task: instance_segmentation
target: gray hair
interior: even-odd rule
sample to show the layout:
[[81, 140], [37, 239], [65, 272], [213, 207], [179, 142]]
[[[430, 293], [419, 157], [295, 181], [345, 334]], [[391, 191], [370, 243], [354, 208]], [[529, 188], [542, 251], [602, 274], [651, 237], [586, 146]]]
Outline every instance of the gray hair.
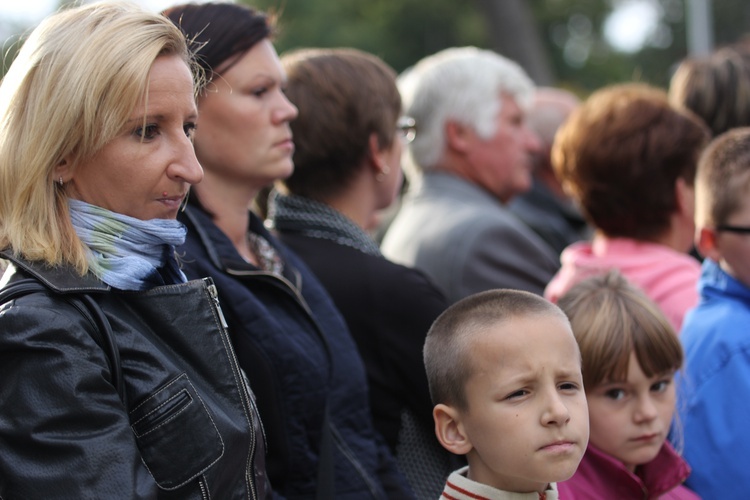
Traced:
[[473, 127], [481, 138], [490, 138], [496, 131], [496, 118], [501, 109], [501, 95], [505, 94], [513, 98], [524, 109], [529, 108], [534, 92], [534, 85], [532, 81], [518, 64], [492, 51], [469, 47], [446, 49], [423, 59], [400, 76], [399, 85], [405, 113], [415, 119], [417, 127], [417, 136], [409, 148], [409, 160], [406, 166], [410, 178], [435, 167], [441, 158], [445, 146], [444, 126], [448, 119]]

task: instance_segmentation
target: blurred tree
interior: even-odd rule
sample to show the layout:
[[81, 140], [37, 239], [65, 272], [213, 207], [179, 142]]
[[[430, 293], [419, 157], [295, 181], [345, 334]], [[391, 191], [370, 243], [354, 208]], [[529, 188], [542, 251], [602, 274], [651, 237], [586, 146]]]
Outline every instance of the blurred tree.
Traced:
[[[658, 21], [646, 38], [642, 47], [632, 53], [615, 50], [605, 37], [605, 24], [613, 9], [624, 6], [629, 0], [610, 0], [606, 3], [599, 0], [531, 0], [534, 10], [534, 16], [544, 32], [542, 37], [558, 78], [558, 84], [569, 87], [584, 93], [611, 83], [636, 80], [666, 88], [677, 63], [688, 55], [687, 33], [685, 24], [687, 3], [692, 0], [649, 0], [658, 13]], [[750, 26], [750, 3], [745, 0], [713, 0], [712, 5], [715, 46], [725, 45], [739, 40]]]
[[526, 0], [506, 0], [501, 2], [496, 0], [477, 0], [478, 6], [485, 14], [493, 48], [507, 57], [516, 61], [525, 68], [527, 72], [538, 85], [550, 85], [554, 83], [553, 70], [539, 29], [539, 25], [530, 8], [530, 3]]
[[279, 53], [294, 48], [314, 46], [323, 47], [352, 46], [378, 55], [400, 72], [425, 55], [453, 45], [466, 45], [489, 46], [490, 42], [484, 20], [480, 12], [452, 0], [373, 0], [365, 2], [357, 0], [249, 0], [247, 4], [267, 11], [276, 12], [280, 15], [282, 32], [276, 43]]
[[[519, 62], [539, 85], [563, 85], [583, 95], [606, 84], [635, 80], [666, 87], [675, 64], [687, 54], [685, 23], [685, 2], [691, 0], [649, 0], [658, 13], [658, 22], [647, 38], [642, 49], [632, 53], [616, 50], [605, 37], [605, 23], [615, 8], [622, 8], [629, 0], [476, 0], [462, 3], [449, 0], [370, 0], [242, 0], [255, 7], [280, 12], [283, 32], [276, 42], [280, 52], [304, 46], [351, 46], [376, 53], [400, 72], [425, 55], [454, 45], [474, 45], [491, 48]], [[745, 0], [714, 0], [713, 5], [716, 37], [717, 45], [737, 40], [750, 24], [750, 3]]]
[[377, 54], [398, 71], [402, 71], [424, 56], [450, 46], [471, 45], [490, 47], [520, 63], [536, 81], [548, 84], [553, 78], [553, 72], [527, 0], [476, 0], [472, 3], [461, 3], [450, 0], [374, 0], [367, 2], [352, 0], [252, 0], [244, 2], [260, 9], [278, 13], [281, 19], [282, 33], [276, 43], [280, 52], [295, 48], [309, 46], [329, 47], [338, 46], [351, 46]]
[[[313, 46], [324, 47], [351, 46], [377, 54], [400, 72], [424, 56], [450, 46], [471, 45], [490, 48], [519, 62], [539, 85], [562, 85], [583, 96], [592, 90], [611, 83], [636, 80], [666, 87], [673, 67], [687, 54], [685, 23], [685, 4], [693, 0], [473, 0], [467, 3], [447, 0], [238, 0], [259, 9], [279, 12], [282, 32], [276, 43], [280, 53], [295, 48]], [[616, 50], [605, 36], [605, 25], [614, 10], [635, 2], [650, 2], [658, 12], [658, 21], [641, 49], [631, 53]], [[750, 27], [750, 2], [746, 0], [713, 0], [715, 45], [719, 46], [738, 40]], [[20, 38], [9, 34], [23, 32], [26, 27], [12, 26], [0, 19], [0, 32], [4, 41], [1, 76], [14, 57], [18, 44], [11, 43]], [[74, 3], [79, 0], [58, 0], [58, 5]]]
[[584, 94], [607, 83], [632, 79], [631, 66], [627, 60], [627, 56], [615, 51], [607, 41], [604, 35], [604, 23], [612, 11], [612, 3], [599, 0], [532, 0], [533, 14], [542, 31], [542, 40], [549, 56], [557, 78], [556, 84], [570, 89], [580, 94]]
[[734, 41], [750, 33], [750, 3], [746, 0], [713, 0], [714, 29], [715, 43], [718, 46], [725, 45]]
[[242, 0], [255, 7], [277, 13], [280, 17], [282, 30], [276, 44], [280, 52], [307, 46], [351, 46], [377, 54], [400, 72], [424, 56], [450, 46], [471, 45], [491, 48], [519, 62], [539, 85], [564, 84], [582, 93], [605, 82], [631, 78], [625, 57], [614, 54], [600, 33], [603, 22], [612, 10], [611, 3], [597, 0], [475, 0], [471, 3], [461, 3], [450, 0], [374, 0], [367, 2], [351, 0]]

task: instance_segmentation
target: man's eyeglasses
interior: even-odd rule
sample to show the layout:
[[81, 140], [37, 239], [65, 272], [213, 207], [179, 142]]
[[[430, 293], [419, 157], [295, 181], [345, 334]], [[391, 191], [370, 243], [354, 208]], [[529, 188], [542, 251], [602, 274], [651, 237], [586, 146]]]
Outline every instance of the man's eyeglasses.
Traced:
[[399, 118], [397, 123], [396, 128], [398, 134], [404, 144], [409, 144], [415, 139], [417, 130], [415, 120], [411, 117], [407, 116], [403, 116]]
[[729, 232], [733, 233], [742, 234], [750, 234], [750, 227], [748, 226], [723, 225], [719, 225], [715, 228], [719, 231]]

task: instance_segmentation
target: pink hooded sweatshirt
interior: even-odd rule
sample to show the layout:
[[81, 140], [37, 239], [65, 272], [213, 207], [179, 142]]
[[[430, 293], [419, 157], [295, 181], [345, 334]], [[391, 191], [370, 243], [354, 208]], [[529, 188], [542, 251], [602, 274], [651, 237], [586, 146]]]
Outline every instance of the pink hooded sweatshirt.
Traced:
[[690, 255], [678, 252], [664, 245], [621, 238], [611, 239], [597, 234], [592, 242], [578, 242], [566, 248], [561, 255], [561, 268], [547, 286], [544, 293], [545, 297], [555, 303], [572, 286], [585, 278], [605, 273], [616, 268], [624, 277], [644, 291], [661, 309], [674, 328], [679, 334], [685, 313], [696, 305], [698, 301], [697, 283], [701, 272], [700, 263]]

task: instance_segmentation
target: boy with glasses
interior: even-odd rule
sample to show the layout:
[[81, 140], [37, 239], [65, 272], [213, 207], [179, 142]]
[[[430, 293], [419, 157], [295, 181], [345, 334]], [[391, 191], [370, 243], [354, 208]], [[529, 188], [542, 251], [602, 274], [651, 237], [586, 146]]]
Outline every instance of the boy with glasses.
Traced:
[[696, 246], [705, 259], [699, 284], [700, 299], [696, 308], [687, 315], [681, 335], [686, 357], [684, 380], [685, 400], [677, 406], [683, 410], [681, 419], [684, 426], [684, 457], [694, 470], [686, 484], [704, 498], [724, 498], [744, 496], [750, 487], [750, 459], [747, 452], [750, 447], [750, 435], [747, 431], [747, 416], [750, 411], [750, 217], [750, 127], [732, 130], [718, 137], [710, 144], [700, 160], [696, 180]]

